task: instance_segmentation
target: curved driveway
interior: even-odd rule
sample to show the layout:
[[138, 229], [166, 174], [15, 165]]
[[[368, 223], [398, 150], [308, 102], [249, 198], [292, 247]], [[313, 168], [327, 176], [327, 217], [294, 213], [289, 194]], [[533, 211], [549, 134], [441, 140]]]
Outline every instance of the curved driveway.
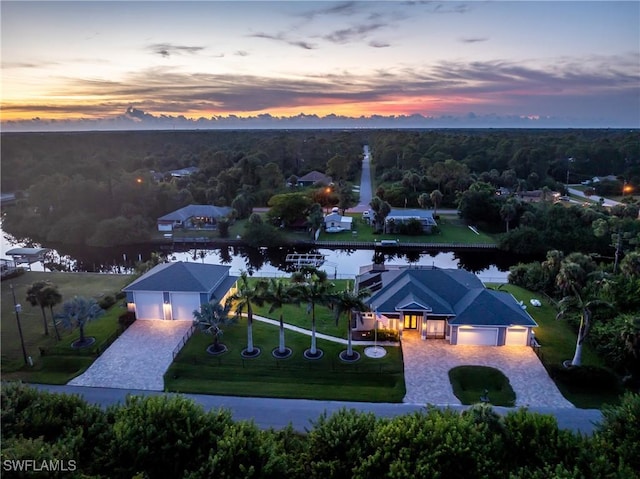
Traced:
[[575, 407], [564, 398], [548, 375], [544, 367], [532, 349], [528, 347], [514, 346], [453, 346], [442, 340], [421, 340], [416, 332], [404, 332], [402, 341], [406, 389], [405, 403], [416, 403], [440, 405], [457, 405], [462, 404], [453, 393], [448, 374], [449, 370], [455, 367], [465, 365], [478, 365], [496, 368], [507, 376], [516, 395], [516, 406], [537, 407], [570, 408]]

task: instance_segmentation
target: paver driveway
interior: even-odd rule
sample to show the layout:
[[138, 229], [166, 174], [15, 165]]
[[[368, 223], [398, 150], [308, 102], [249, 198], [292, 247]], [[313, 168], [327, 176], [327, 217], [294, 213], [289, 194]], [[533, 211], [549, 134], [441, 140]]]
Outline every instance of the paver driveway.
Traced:
[[173, 321], [137, 320], [82, 374], [71, 380], [68, 385], [160, 391], [164, 390], [163, 376], [173, 360], [173, 351], [193, 323], [192, 321]]
[[493, 367], [499, 370], [507, 376], [516, 395], [516, 406], [549, 407], [574, 407], [571, 403], [564, 398], [548, 375], [542, 364], [530, 347], [510, 346], [493, 347], [485, 346], [453, 346], [442, 340], [421, 340], [416, 332], [405, 330], [402, 341], [406, 389], [405, 403], [415, 403], [441, 405], [461, 403], [453, 393], [448, 374], [449, 369], [463, 365], [476, 365]]

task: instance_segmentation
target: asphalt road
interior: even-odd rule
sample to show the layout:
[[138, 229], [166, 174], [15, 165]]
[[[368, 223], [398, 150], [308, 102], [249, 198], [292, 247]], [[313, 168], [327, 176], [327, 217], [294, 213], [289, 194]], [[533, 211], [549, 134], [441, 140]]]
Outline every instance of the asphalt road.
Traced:
[[[568, 189], [569, 193], [575, 196], [577, 196], [585, 199], [585, 201], [590, 200], [594, 200], [600, 197], [594, 196], [588, 197], [580, 190], [573, 188], [572, 189], [569, 185]], [[603, 206], [610, 207], [621, 204], [623, 204], [619, 202], [611, 199], [604, 198]]]
[[[291, 424], [295, 430], [304, 431], [324, 412], [330, 414], [344, 408], [373, 413], [380, 417], [392, 417], [426, 409], [423, 405], [399, 403], [373, 403], [284, 399], [217, 396], [194, 394], [183, 394], [208, 410], [222, 408], [230, 410], [235, 420], [253, 420], [255, 424], [264, 429], [272, 428], [281, 429]], [[34, 385], [34, 387], [56, 393], [78, 394], [90, 403], [105, 407], [123, 402], [128, 394], [141, 395], [159, 395], [164, 393], [159, 392], [75, 386]], [[595, 425], [602, 417], [599, 410], [571, 408], [529, 408], [530, 411], [555, 416], [560, 428], [588, 434], [593, 432]], [[495, 407], [496, 411], [502, 414], [512, 410], [511, 408]], [[467, 408], [464, 406], [441, 406], [461, 411]]]

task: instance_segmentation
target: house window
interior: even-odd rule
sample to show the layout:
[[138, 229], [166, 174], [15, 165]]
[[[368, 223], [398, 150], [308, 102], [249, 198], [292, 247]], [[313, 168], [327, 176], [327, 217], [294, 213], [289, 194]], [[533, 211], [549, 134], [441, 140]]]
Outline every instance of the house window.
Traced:
[[423, 315], [421, 314], [404, 314], [404, 329], [417, 329], [418, 321], [422, 319]]

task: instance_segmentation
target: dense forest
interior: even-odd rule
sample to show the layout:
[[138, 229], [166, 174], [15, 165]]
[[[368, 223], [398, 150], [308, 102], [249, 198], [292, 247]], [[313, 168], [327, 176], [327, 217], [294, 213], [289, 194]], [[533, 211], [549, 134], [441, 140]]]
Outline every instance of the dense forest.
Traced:
[[[573, 228], [573, 237], [546, 238], [542, 222], [548, 222], [539, 207], [496, 197], [495, 190], [501, 187], [510, 192], [538, 189], [563, 192], [565, 182], [577, 183], [595, 176], [614, 175], [616, 180], [602, 182], [595, 194], [606, 194], [602, 188], [620, 192], [624, 183], [640, 188], [640, 136], [638, 131], [604, 130], [317, 130], [237, 131], [170, 131], [58, 133], [2, 133], [2, 192], [15, 192], [19, 198], [16, 207], [3, 209], [3, 227], [17, 237], [49, 242], [106, 246], [147, 241], [158, 217], [190, 203], [232, 206], [236, 217], [248, 217], [253, 207], [266, 206], [274, 195], [289, 192], [288, 181], [316, 169], [331, 176], [337, 185], [358, 183], [363, 144], [371, 147], [378, 203], [393, 206], [430, 207], [429, 195], [436, 190], [440, 192], [442, 205], [459, 208], [464, 219], [494, 233], [511, 228], [513, 232], [502, 243], [506, 250], [540, 254], [550, 247], [561, 249], [585, 237], [582, 230]], [[546, 227], [551, 233], [559, 221], [568, 228], [567, 216], [589, 229], [594, 221], [609, 216], [604, 210], [563, 216]], [[580, 249], [604, 252], [609, 246], [609, 240], [589, 234], [589, 243]], [[197, 173], [177, 178], [170, 175], [170, 170], [196, 166]], [[524, 243], [518, 236], [526, 228], [538, 231], [537, 240]], [[616, 216], [631, 219], [638, 212], [631, 207]], [[299, 211], [303, 218], [309, 215], [315, 201], [311, 190], [309, 211]]]
[[640, 395], [626, 394], [618, 407], [607, 407], [592, 436], [586, 436], [559, 428], [554, 416], [531, 413], [523, 408], [499, 415], [488, 405], [476, 405], [463, 413], [433, 408], [392, 418], [378, 418], [373, 414], [344, 409], [330, 416], [323, 415], [309, 425], [304, 434], [289, 428], [281, 430], [261, 430], [251, 421], [234, 421], [229, 410], [207, 411], [184, 396], [129, 396], [125, 403], [104, 409], [86, 402], [80, 396], [58, 395], [13, 383], [2, 388], [2, 451], [3, 477], [37, 477], [38, 473], [18, 472], [17, 467], [29, 460], [39, 468], [42, 477], [107, 478], [311, 478], [471, 478], [504, 479], [591, 478], [636, 479], [640, 468]]

